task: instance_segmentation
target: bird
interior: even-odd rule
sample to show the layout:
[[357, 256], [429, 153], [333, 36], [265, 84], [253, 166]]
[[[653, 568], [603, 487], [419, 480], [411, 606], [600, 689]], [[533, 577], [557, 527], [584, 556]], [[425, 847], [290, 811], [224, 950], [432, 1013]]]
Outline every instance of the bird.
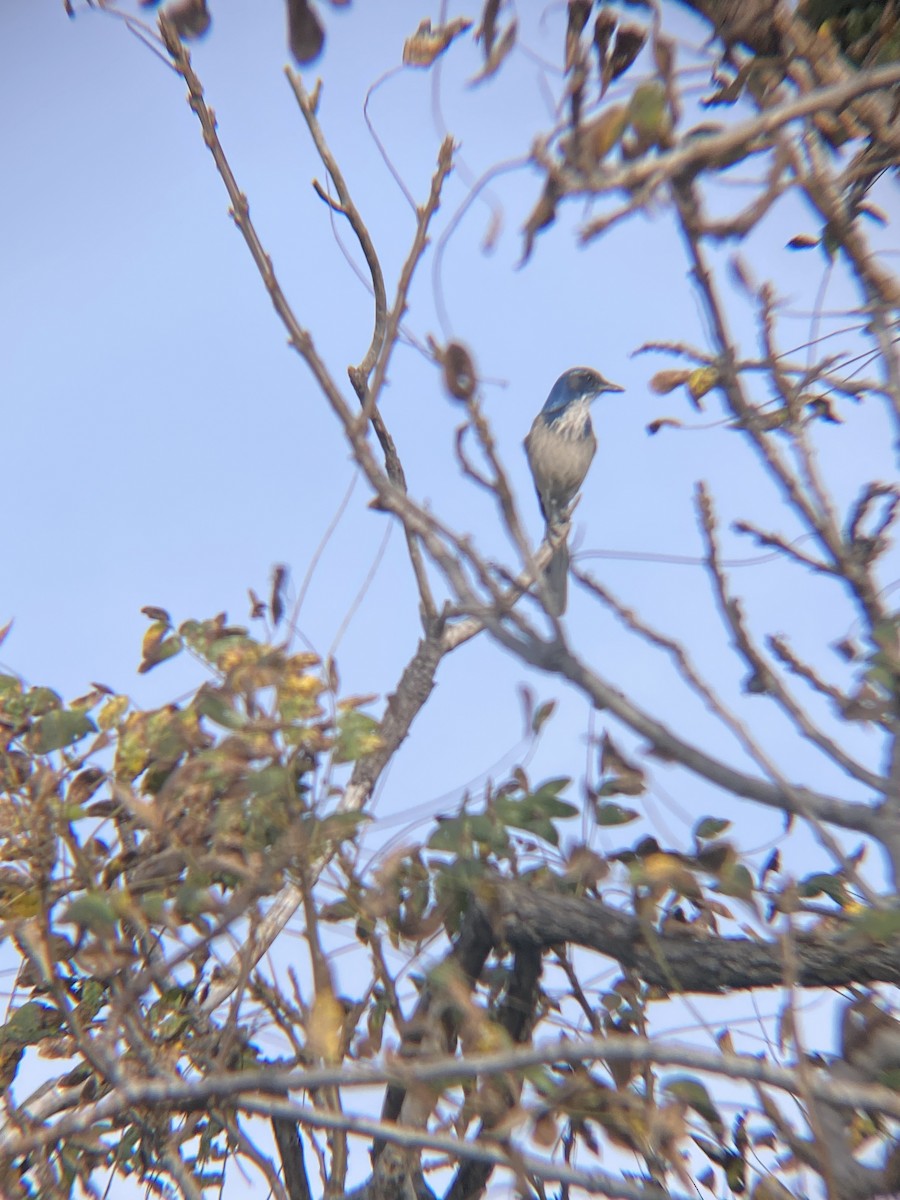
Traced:
[[[590, 417], [590, 404], [600, 393], [625, 391], [592, 368], [576, 367], [566, 371], [557, 379], [523, 443], [545, 522], [547, 535], [553, 535], [568, 520], [570, 505], [583, 482], [596, 452], [597, 443]], [[553, 616], [559, 617], [566, 611], [569, 556], [565, 538], [559, 537], [546, 571], [543, 595], [546, 609]]]

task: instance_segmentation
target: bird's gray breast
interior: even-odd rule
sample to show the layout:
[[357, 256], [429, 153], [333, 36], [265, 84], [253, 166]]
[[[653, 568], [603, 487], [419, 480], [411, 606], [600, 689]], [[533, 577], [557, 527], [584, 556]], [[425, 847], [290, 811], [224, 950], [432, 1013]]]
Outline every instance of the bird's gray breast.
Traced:
[[596, 450], [596, 440], [591, 426], [588, 404], [573, 403], [549, 422], [541, 413], [535, 421], [526, 440], [526, 450], [546, 520], [552, 522], [563, 518], [564, 512], [583, 482]]

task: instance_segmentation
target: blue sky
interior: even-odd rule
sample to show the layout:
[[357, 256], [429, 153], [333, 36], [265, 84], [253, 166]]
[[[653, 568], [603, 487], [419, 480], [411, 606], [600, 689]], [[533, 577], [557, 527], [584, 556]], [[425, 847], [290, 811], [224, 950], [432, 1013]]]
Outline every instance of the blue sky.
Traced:
[[[0, 191], [0, 376], [7, 527], [0, 576], [0, 623], [16, 622], [1, 652], [4, 668], [76, 696], [95, 679], [152, 706], [198, 682], [187, 661], [137, 677], [143, 604], [164, 605], [177, 621], [226, 611], [244, 621], [249, 586], [264, 594], [273, 564], [289, 563], [296, 589], [355, 476], [337, 424], [286, 339], [228, 211], [225, 193], [184, 96], [184, 84], [112, 17], [81, 7], [71, 22], [59, 4], [20, 2], [0, 9], [3, 187]], [[707, 479], [726, 522], [749, 516], [792, 537], [794, 526], [733, 429], [646, 435], [645, 424], [661, 414], [711, 426], [720, 414], [713, 396], [706, 414], [692, 414], [680, 395], [652, 396], [648, 378], [671, 360], [632, 354], [647, 339], [708, 344], [677, 234], [654, 207], [583, 249], [573, 235], [587, 208], [570, 202], [521, 270], [521, 225], [538, 197], [541, 178], [526, 166], [499, 176], [490, 187], [503, 227], [491, 254], [480, 248], [492, 214], [477, 201], [453, 229], [437, 277], [427, 257], [413, 289], [407, 327], [416, 338], [458, 336], [469, 345], [485, 379], [484, 401], [535, 540], [542, 530], [520, 442], [556, 376], [570, 364], [593, 364], [628, 389], [595, 409], [600, 448], [576, 516], [576, 541], [604, 582], [652, 621], [689, 641], [697, 662], [748, 717], [793, 779], [858, 795], [775, 720], [765, 700], [740, 697], [743, 669], [729, 656], [701, 567], [659, 564], [653, 557], [701, 553], [690, 497], [695, 479]], [[191, 50], [229, 158], [287, 295], [338, 379], [363, 355], [371, 330], [371, 300], [346, 261], [359, 255], [309, 184], [324, 174], [282, 71], [286, 55], [281, 6], [216, 0], [212, 33]], [[479, 51], [464, 38], [441, 60], [440, 73], [409, 70], [392, 74], [371, 98], [371, 116], [393, 164], [418, 202], [425, 200], [445, 121], [464, 161], [448, 184], [434, 236], [445, 230], [470, 192], [466, 175], [527, 154], [535, 133], [551, 128], [562, 76], [535, 60], [559, 61], [563, 7], [521, 13], [524, 44], [493, 81], [471, 89]], [[426, 804], [448, 811], [488, 773], [500, 776], [521, 738], [520, 682], [561, 703], [533, 762], [535, 775], [596, 773], [585, 736], [608, 725], [579, 697], [479, 638], [442, 663], [436, 691], [384, 782], [377, 812], [394, 817]], [[319, 118], [379, 249], [391, 290], [412, 236], [413, 216], [367, 130], [361, 110], [369, 85], [400, 63], [402, 44], [430, 6], [404, 1], [327, 11], [328, 49], [307, 79], [324, 78]], [[383, 407], [415, 494], [499, 558], [509, 547], [489, 499], [461, 478], [453, 447], [461, 412], [447, 401], [434, 365], [405, 345], [396, 352]], [[385, 694], [393, 688], [417, 641], [416, 594], [397, 529], [335, 651], [345, 691]], [[738, 764], [744, 759], [665, 664], [574, 588], [568, 624], [588, 658], [643, 703]], [[372, 569], [388, 525], [359, 479], [313, 577], [298, 621], [301, 639], [325, 655]], [[780, 563], [735, 570], [755, 630], [792, 631], [796, 646], [840, 676], [846, 669], [822, 647], [848, 630], [854, 615], [834, 590]], [[816, 431], [824, 468], [842, 504], [868, 479], [893, 477], [890, 432], [877, 403], [840, 407], [847, 424]], [[818, 231], [808, 210], [786, 201], [741, 251], [759, 278], [772, 273], [795, 309], [809, 310], [824, 275], [821, 256], [782, 250], [793, 233]], [[686, 844], [693, 820], [721, 803], [710, 790], [659, 764], [647, 812], [659, 838]], [[729, 800], [746, 844], [764, 852], [781, 835], [779, 818]], [[735, 335], [752, 349], [756, 337], [745, 305], [734, 299]], [[809, 320], [785, 321], [784, 348], [806, 341]], [[675, 33], [699, 45], [701, 31], [678, 12]], [[648, 555], [644, 563], [587, 556], [620, 549]], [[753, 557], [753, 547], [724, 532], [729, 556]], [[864, 759], [876, 749], [864, 730], [848, 735]], [[834, 281], [827, 301], [845, 308], [854, 297]], [[731, 205], [747, 193], [722, 187], [715, 202]], [[627, 829], [600, 839], [608, 848], [633, 839]]]

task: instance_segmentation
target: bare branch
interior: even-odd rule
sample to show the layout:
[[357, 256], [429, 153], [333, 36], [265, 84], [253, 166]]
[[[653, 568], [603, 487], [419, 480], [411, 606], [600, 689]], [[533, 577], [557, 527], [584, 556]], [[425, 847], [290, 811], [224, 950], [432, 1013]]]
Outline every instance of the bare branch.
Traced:
[[[249, 1110], [255, 1096], [272, 1096], [332, 1085], [366, 1088], [393, 1080], [409, 1087], [416, 1083], [441, 1085], [546, 1064], [630, 1060], [689, 1068], [732, 1079], [763, 1084], [793, 1094], [798, 1090], [795, 1069], [776, 1065], [756, 1056], [722, 1053], [662, 1039], [611, 1035], [574, 1041], [565, 1039], [512, 1048], [493, 1054], [452, 1057], [405, 1066], [396, 1058], [389, 1067], [357, 1064], [306, 1071], [284, 1071], [275, 1067], [186, 1079], [127, 1079], [100, 1100], [59, 1117], [53, 1124], [39, 1124], [29, 1129], [0, 1129], [0, 1155], [20, 1154], [118, 1116], [132, 1106], [163, 1104], [184, 1110], [219, 1100], [229, 1100]], [[337, 1116], [275, 1099], [253, 1111], [287, 1116], [313, 1128], [337, 1127], [384, 1137], [386, 1142], [466, 1152], [461, 1145], [448, 1146], [438, 1135], [427, 1135], [392, 1124], [372, 1121], [363, 1129], [352, 1115]], [[877, 1084], [830, 1078], [824, 1070], [809, 1079], [811, 1095], [843, 1108], [867, 1108], [900, 1120], [900, 1098], [894, 1090]], [[50, 1095], [51, 1104], [41, 1105], [44, 1116], [65, 1110], [58, 1095]], [[501, 1166], [506, 1158], [490, 1159]], [[37, 1113], [31, 1113], [31, 1120], [41, 1120]]]
[[[336, 210], [346, 217], [359, 243], [371, 275], [375, 308], [373, 333], [368, 350], [356, 369], [364, 380], [368, 378], [384, 343], [387, 308], [386, 292], [382, 268], [370, 234], [357, 209], [343, 175], [327, 143], [316, 114], [318, 93], [312, 97], [308, 95], [297, 72], [288, 67], [285, 72], [320, 158], [335, 186], [339, 202]], [[328, 200], [321, 187], [317, 187], [318, 194]]]
[[[739, 600], [730, 596], [720, 560], [712, 501], [703, 484], [698, 487], [697, 504], [706, 547], [707, 564], [720, 614], [732, 636], [732, 643], [750, 669], [753, 691], [771, 696], [789, 716], [801, 734], [852, 777], [879, 794], [884, 794], [887, 784], [886, 780], [870, 771], [847, 754], [834, 740], [816, 727], [807, 713], [796, 701], [768, 664], [749, 634]], [[845, 865], [844, 855], [838, 854], [838, 861]]]

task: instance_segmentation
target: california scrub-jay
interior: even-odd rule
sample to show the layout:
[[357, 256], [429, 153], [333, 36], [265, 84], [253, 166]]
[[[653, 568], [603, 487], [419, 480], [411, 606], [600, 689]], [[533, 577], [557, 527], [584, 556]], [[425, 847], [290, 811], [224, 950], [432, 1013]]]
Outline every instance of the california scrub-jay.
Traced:
[[[597, 444], [590, 418], [589, 408], [593, 398], [605, 392], [623, 392], [623, 388], [607, 380], [598, 372], [589, 368], [568, 369], [556, 382], [524, 441], [527, 456], [549, 535], [568, 519], [569, 507], [585, 478], [595, 453]], [[569, 556], [566, 541], [560, 538], [546, 571], [545, 592], [547, 610], [554, 616], [561, 616], [566, 610]]]

